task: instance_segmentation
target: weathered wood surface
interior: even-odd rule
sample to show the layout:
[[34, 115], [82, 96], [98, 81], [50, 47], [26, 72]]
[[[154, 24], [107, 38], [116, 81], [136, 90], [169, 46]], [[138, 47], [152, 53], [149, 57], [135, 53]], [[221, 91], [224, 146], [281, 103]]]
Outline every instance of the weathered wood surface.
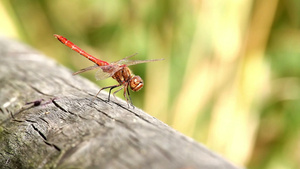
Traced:
[[[109, 103], [105, 102], [107, 96], [107, 92], [101, 92], [98, 99], [94, 100], [94, 94], [100, 89], [95, 85], [79, 76], [71, 76], [72, 72], [28, 47], [18, 42], [1, 37], [0, 42], [0, 143], [0, 168], [109, 168], [113, 169], [120, 168], [137, 169], [141, 168], [188, 169], [196, 168], [211, 169], [221, 168], [228, 169], [236, 167], [198, 143], [183, 135], [137, 108], [133, 109], [128, 107], [124, 101], [112, 99]], [[42, 102], [29, 103], [43, 98]]]

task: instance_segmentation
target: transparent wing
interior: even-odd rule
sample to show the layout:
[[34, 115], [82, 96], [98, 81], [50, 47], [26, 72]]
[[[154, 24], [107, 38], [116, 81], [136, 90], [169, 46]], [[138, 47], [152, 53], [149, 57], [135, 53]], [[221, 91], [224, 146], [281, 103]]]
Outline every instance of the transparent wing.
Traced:
[[150, 62], [152, 62], [164, 60], [163, 58], [161, 59], [144, 60], [127, 60], [130, 58], [138, 54], [139, 53], [135, 53], [135, 54], [128, 56], [120, 60], [113, 62], [112, 63], [120, 65], [123, 65], [124, 64], [128, 66], [138, 64]]
[[133, 65], [144, 63], [151, 62], [159, 61], [164, 60], [163, 57], [162, 59], [158, 59], [146, 60], [131, 60], [123, 59], [118, 62], [118, 64], [123, 65], [124, 64], [128, 66]]
[[110, 64], [112, 65], [98, 66], [102, 69], [100, 69], [96, 72], [95, 77], [98, 80], [102, 80], [110, 77], [114, 75], [117, 71], [121, 69], [123, 67], [119, 67], [121, 66], [114, 64]]
[[138, 54], [139, 53], [135, 53], [135, 54], [128, 56], [120, 60], [113, 62], [111, 63], [119, 64], [119, 63], [124, 61], [128, 61], [128, 59]]
[[114, 75], [117, 71], [121, 69], [123, 67], [119, 67], [121, 66], [115, 64], [111, 64], [111, 65], [100, 66], [96, 65], [85, 68], [82, 69], [72, 74], [74, 75], [81, 74], [79, 73], [84, 73], [84, 72], [96, 69], [98, 69], [95, 74], [95, 78], [98, 80], [102, 80], [110, 77]]
[[96, 65], [92, 66], [89, 67], [85, 68], [84, 68], [72, 74], [75, 75], [88, 71], [100, 68], [100, 66]]

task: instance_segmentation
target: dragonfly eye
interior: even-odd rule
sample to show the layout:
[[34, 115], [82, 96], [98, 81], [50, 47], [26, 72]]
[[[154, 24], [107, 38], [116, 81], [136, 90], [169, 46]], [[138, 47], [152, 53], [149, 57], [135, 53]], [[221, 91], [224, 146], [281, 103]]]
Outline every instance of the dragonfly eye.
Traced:
[[139, 91], [143, 86], [144, 85], [143, 81], [140, 76], [134, 76], [130, 81], [130, 86], [131, 90], [135, 91]]

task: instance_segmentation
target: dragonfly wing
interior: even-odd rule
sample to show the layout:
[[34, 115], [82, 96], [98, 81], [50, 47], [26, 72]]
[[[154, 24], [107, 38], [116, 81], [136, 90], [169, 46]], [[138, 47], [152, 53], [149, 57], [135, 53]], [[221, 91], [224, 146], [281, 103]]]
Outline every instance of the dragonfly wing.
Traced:
[[98, 80], [103, 80], [112, 76], [119, 70], [123, 67], [121, 67], [113, 64], [113, 65], [98, 66], [102, 69], [100, 69], [96, 72], [95, 77]]
[[124, 64], [128, 66], [138, 64], [150, 62], [159, 61], [164, 60], [163, 58], [161, 59], [143, 60], [129, 60], [129, 58], [130, 58], [138, 54], [139, 53], [135, 53], [135, 54], [128, 56], [120, 60], [113, 62], [111, 63], [118, 65], [124, 65]]
[[139, 53], [135, 53], [135, 54], [128, 56], [120, 60], [113, 62], [111, 63], [119, 64], [117, 63], [121, 63], [125, 61], [125, 62], [129, 60], [128, 59], [138, 54]]
[[89, 66], [91, 67], [84, 68], [72, 74], [75, 75], [88, 71], [100, 68], [102, 66], [95, 65], [93, 66]]
[[123, 64], [127, 65], [127, 66], [139, 64], [143, 63], [152, 62], [164, 60], [163, 57], [162, 59], [158, 59], [146, 60], [131, 60], [123, 59], [118, 62], [118, 64], [122, 65]]

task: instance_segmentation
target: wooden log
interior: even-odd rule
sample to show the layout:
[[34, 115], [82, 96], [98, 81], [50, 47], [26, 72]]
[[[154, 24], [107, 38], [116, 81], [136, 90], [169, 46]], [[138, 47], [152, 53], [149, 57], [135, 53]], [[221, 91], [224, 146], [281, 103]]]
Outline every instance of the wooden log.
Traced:
[[176, 131], [165, 124], [137, 108], [128, 107], [127, 103], [120, 99], [107, 102], [107, 93], [103, 92], [94, 100], [95, 93], [99, 90], [97, 86], [79, 76], [72, 76], [72, 72], [23, 44], [1, 37], [0, 42], [0, 143], [0, 168], [109, 168], [113, 169], [120, 168], [136, 169], [143, 168], [185, 169], [198, 168], [212, 169], [221, 168], [231, 169], [236, 167], [202, 145]]

